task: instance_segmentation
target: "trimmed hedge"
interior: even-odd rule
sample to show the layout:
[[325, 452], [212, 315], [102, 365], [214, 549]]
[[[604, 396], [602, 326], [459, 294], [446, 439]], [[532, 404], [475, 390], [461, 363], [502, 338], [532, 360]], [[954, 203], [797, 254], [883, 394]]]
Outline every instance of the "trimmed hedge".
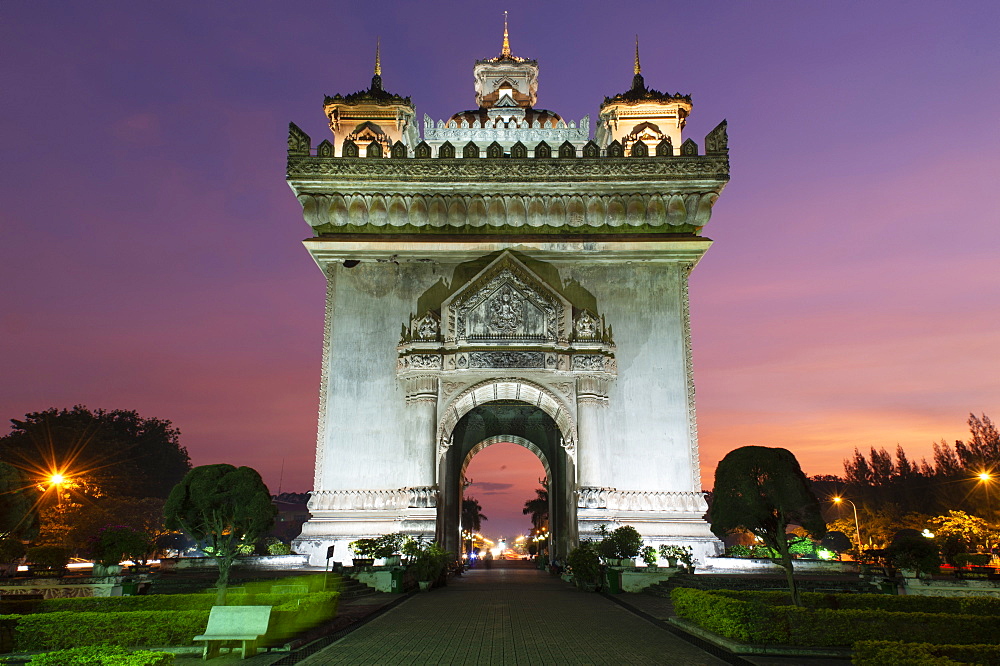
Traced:
[[846, 647], [859, 640], [881, 640], [893, 638], [907, 642], [925, 642], [940, 644], [991, 643], [1000, 633], [1000, 617], [975, 615], [852, 609], [800, 608], [788, 605], [772, 605], [763, 599], [747, 600], [716, 592], [677, 588], [671, 594], [675, 610], [679, 616], [705, 629], [735, 640], [758, 644], [777, 644], [814, 647]]
[[[904, 596], [877, 594], [843, 594], [801, 593], [802, 601], [805, 607], [819, 609], [834, 609], [881, 610], [893, 612], [912, 612], [991, 616], [1000, 616], [1000, 598], [988, 597], [950, 597]], [[791, 605], [791, 599], [786, 592], [766, 591], [757, 592], [749, 591], [715, 590], [717, 594], [739, 600], [761, 602], [771, 605]]]
[[37, 655], [28, 662], [28, 666], [170, 666], [174, 661], [174, 654], [166, 652], [140, 651], [133, 652], [123, 648], [115, 647], [89, 646], [68, 649]]
[[97, 645], [130, 647], [147, 646], [192, 645], [192, 638], [202, 633], [208, 622], [209, 611], [193, 610], [189, 611], [142, 611], [111, 613], [83, 612], [56, 612], [19, 616], [14, 637], [14, 652], [63, 649], [81, 646]]
[[[0, 615], [0, 651], [15, 651], [54, 650], [82, 646], [96, 645], [129, 647], [150, 646], [191, 645], [193, 636], [203, 633], [215, 597], [208, 595], [158, 595], [154, 596], [61, 599], [47, 600], [59, 608], [73, 608], [73, 610], [52, 610], [25, 615]], [[340, 592], [318, 592], [300, 596], [283, 594], [232, 595], [229, 605], [272, 605], [272, 620], [265, 641], [271, 645], [282, 644], [291, 637], [337, 616]], [[125, 610], [131, 605], [153, 608], [168, 606], [172, 610]], [[89, 609], [102, 607], [101, 602], [109, 603], [111, 609], [107, 612], [95, 612]]]
[[[40, 600], [16, 600], [0, 602], [0, 613], [13, 614], [21, 614], [63, 612], [98, 612], [171, 611], [210, 610], [215, 604], [215, 594], [179, 594], [175, 595], [144, 595], [136, 596], [59, 598]], [[291, 593], [259, 593], [253, 594], [235, 593], [227, 595], [227, 605], [264, 605], [277, 606], [298, 600], [304, 595]], [[333, 592], [324, 594], [339, 594]]]
[[995, 665], [1000, 664], [1000, 646], [992, 644], [962, 645], [935, 645], [927, 643], [906, 643], [894, 641], [860, 641], [854, 644], [854, 655], [851, 662], [857, 666], [939, 666], [957, 664], [978, 664]]

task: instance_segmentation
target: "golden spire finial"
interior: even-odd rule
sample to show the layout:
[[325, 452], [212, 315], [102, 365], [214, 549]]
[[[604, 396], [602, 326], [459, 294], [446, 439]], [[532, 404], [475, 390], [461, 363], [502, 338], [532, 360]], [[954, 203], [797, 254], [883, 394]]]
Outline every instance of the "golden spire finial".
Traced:
[[381, 76], [380, 51], [380, 37], [377, 37], [377, 42], [376, 53], [374, 74], [377, 76]]
[[501, 54], [501, 57], [510, 58], [512, 54], [510, 50], [508, 30], [508, 12], [504, 11], [504, 29], [503, 42]]
[[639, 44], [638, 35], [636, 35], [635, 40], [635, 53], [634, 74], [641, 74], [641, 70], [639, 54]]

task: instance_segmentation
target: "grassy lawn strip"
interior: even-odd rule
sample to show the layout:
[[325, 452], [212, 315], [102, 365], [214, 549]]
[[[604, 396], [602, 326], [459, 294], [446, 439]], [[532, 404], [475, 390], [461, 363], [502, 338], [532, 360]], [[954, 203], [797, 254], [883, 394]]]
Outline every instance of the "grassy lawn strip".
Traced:
[[[855, 641], [895, 639], [907, 642], [924, 642], [936, 644], [957, 644], [994, 643], [1000, 635], [1000, 616], [918, 612], [902, 612], [877, 608], [799, 608], [788, 605], [772, 605], [782, 593], [739, 593], [739, 599], [734, 594], [678, 588], [671, 595], [677, 615], [721, 636], [746, 643], [811, 647], [850, 647]], [[881, 595], [813, 595], [818, 597], [835, 596], [839, 598], [869, 596], [881, 599]]]

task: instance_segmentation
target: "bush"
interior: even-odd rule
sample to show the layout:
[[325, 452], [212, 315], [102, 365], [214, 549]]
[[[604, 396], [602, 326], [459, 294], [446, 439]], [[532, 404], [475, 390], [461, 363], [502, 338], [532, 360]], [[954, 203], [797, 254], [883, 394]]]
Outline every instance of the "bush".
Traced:
[[[842, 606], [838, 609], [799, 607], [770, 603], [788, 597], [784, 593], [764, 594], [721, 593], [679, 588], [671, 593], [677, 615], [705, 629], [742, 642], [822, 647], [848, 646], [856, 640], [879, 640], [889, 637], [909, 642], [923, 641], [938, 644], [961, 643], [987, 643], [993, 641], [1000, 630], [1000, 617], [994, 616], [916, 612], [897, 612], [878, 609], [853, 609]], [[873, 595], [802, 595], [816, 597], [836, 597], [839, 602], [854, 596], [877, 596]], [[917, 601], [926, 603], [930, 598], [922, 597]]]
[[938, 547], [932, 540], [921, 536], [902, 536], [894, 541], [887, 550], [888, 556], [898, 568], [903, 569], [915, 570], [921, 573], [932, 573], [937, 572], [940, 566], [940, 555]]
[[28, 662], [28, 666], [170, 666], [174, 660], [174, 654], [167, 652], [139, 651], [133, 652], [123, 648], [100, 646], [89, 646], [62, 650], [36, 655]]
[[268, 537], [264, 542], [268, 555], [277, 556], [291, 554], [291, 546], [283, 542], [276, 537]]
[[94, 645], [130, 647], [145, 646], [191, 645], [193, 636], [201, 634], [207, 625], [209, 610], [192, 610], [188, 611], [172, 611], [92, 612], [56, 612], [17, 616], [17, 625], [14, 637], [14, 651], [21, 652], [44, 650], [59, 650], [73, 647]]
[[745, 545], [739, 544], [730, 547], [728, 555], [729, 557], [740, 558], [748, 558], [752, 556], [751, 548]]
[[54, 569], [62, 569], [68, 564], [70, 557], [68, 549], [58, 546], [36, 546], [26, 550], [27, 561], [31, 564], [48, 567]]
[[118, 565], [121, 561], [130, 560], [137, 564], [144, 564], [148, 558], [148, 553], [152, 552], [153, 546], [147, 535], [131, 527], [130, 526], [106, 526], [100, 529], [94, 538], [91, 550], [91, 557], [104, 566]]
[[858, 666], [881, 666], [899, 664], [922, 666], [941, 665], [963, 663], [986, 664], [1000, 664], [1000, 646], [993, 644], [959, 645], [935, 645], [927, 643], [905, 643], [897, 641], [859, 641], [854, 644], [854, 654], [852, 663]]
[[988, 566], [993, 556], [987, 553], [961, 553], [954, 556], [955, 564], [960, 567], [973, 566]]
[[583, 542], [571, 551], [567, 558], [567, 565], [574, 578], [582, 583], [596, 584], [600, 577], [600, 559], [596, 546], [593, 542]]

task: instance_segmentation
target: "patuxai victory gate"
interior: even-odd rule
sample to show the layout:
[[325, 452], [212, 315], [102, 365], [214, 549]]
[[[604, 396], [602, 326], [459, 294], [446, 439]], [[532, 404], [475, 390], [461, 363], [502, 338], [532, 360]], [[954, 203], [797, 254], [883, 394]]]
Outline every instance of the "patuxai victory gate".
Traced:
[[499, 56], [474, 62], [475, 108], [436, 122], [425, 115], [421, 132], [412, 100], [384, 90], [378, 57], [369, 89], [325, 98], [323, 109], [333, 135], [313, 147], [310, 137], [292, 123], [288, 140], [287, 179], [314, 234], [304, 243], [326, 278], [327, 290], [315, 483], [309, 506], [312, 516], [294, 545], [321, 565], [331, 544], [337, 560], [351, 557], [346, 545], [355, 538], [399, 531], [438, 539], [449, 551], [460, 552], [460, 510], [466, 466], [476, 453], [497, 442], [513, 442], [535, 453], [546, 471], [553, 553], [562, 554], [602, 526], [634, 525], [649, 544], [690, 544], [702, 558], [719, 547], [703, 517], [707, 507], [701, 488], [689, 327], [688, 275], [712, 242], [700, 234], [729, 176], [726, 124], [722, 122], [704, 138], [704, 149], [681, 135], [693, 106], [690, 97], [646, 88], [637, 55], [631, 88], [602, 102], [592, 138], [589, 116], [575, 122], [537, 106], [538, 62], [512, 54], [506, 32]]

